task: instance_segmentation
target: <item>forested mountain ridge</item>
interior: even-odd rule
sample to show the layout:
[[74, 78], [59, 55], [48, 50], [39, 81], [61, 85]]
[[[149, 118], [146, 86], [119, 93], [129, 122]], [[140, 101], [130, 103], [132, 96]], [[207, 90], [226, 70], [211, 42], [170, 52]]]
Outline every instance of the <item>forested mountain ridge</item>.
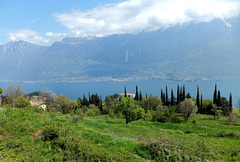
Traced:
[[156, 31], [149, 32], [149, 31], [132, 34], [114, 35], [103, 37], [66, 38], [48, 47], [36, 45], [21, 41], [13, 42], [4, 45], [0, 45], [0, 66], [1, 70], [0, 77], [0, 81], [32, 81], [53, 82], [60, 81], [67, 82], [72, 81], [123, 80], [150, 79], [155, 78], [181, 80], [194, 80], [215, 79], [240, 78], [240, 48], [239, 44], [240, 40], [240, 17], [237, 18], [229, 19], [225, 21], [219, 20], [215, 20], [211, 22], [183, 24]]

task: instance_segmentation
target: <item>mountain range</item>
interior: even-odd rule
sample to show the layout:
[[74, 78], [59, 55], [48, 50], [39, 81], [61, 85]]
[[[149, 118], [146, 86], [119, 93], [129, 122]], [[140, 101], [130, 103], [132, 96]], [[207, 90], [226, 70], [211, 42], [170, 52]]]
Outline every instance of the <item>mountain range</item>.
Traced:
[[49, 46], [41, 46], [22, 41], [10, 42], [0, 46], [0, 81], [15, 81], [38, 82], [67, 82], [90, 81], [123, 80], [156, 79], [154, 78], [177, 80], [202, 80], [240, 78], [240, 17], [224, 20], [218, 19], [208, 22], [181, 24], [164, 29], [153, 31], [144, 31], [133, 34], [128, 34], [112, 35], [103, 37], [65, 38], [61, 41], [56, 42]]

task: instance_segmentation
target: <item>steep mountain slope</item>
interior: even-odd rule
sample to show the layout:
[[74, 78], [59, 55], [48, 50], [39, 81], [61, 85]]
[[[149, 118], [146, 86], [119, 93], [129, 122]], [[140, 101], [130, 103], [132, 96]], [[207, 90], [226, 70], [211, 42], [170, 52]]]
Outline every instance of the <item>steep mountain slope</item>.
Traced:
[[91, 80], [126, 79], [148, 79], [155, 78], [183, 80], [240, 78], [240, 45], [240, 17], [225, 21], [217, 20], [211, 22], [190, 24], [183, 24], [166, 29], [152, 32], [143, 32], [136, 34], [113, 35], [106, 37], [66, 38], [59, 42], [55, 42], [51, 47], [42, 47], [23, 42], [14, 42], [0, 46], [0, 69], [6, 69], [0, 76], [0, 80], [18, 80], [41, 81], [82, 81]]

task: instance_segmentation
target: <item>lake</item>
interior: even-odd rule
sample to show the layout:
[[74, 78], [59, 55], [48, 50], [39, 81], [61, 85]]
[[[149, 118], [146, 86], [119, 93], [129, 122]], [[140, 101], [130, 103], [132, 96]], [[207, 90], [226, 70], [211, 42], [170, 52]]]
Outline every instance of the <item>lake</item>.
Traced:
[[[212, 99], [215, 86], [215, 82], [218, 86], [218, 90], [221, 90], [221, 95], [228, 99], [231, 92], [233, 96], [233, 104], [236, 106], [238, 98], [240, 97], [240, 80], [238, 79], [221, 80], [201, 81], [190, 82], [188, 81], [176, 81], [153, 79], [155, 80], [124, 81], [117, 81], [95, 82], [85, 82], [63, 83], [21, 83], [23, 89], [28, 93], [36, 91], [40, 91], [46, 88], [53, 91], [57, 94], [62, 94], [67, 96], [73, 99], [77, 99], [78, 97], [82, 97], [84, 93], [87, 97], [89, 93], [94, 94], [96, 93], [102, 96], [103, 100], [107, 95], [112, 95], [116, 93], [119, 94], [124, 92], [124, 86], [127, 86], [127, 93], [135, 93], [136, 85], [138, 85], [139, 92], [141, 91], [143, 95], [148, 94], [148, 97], [150, 94], [155, 95], [160, 95], [161, 89], [165, 90], [166, 84], [168, 87], [168, 93], [169, 99], [171, 94], [171, 89], [175, 90], [174, 91], [174, 96], [176, 97], [177, 84], [181, 85], [179, 86], [185, 85], [186, 89], [186, 95], [188, 91], [192, 97], [196, 97], [197, 89], [197, 85], [199, 85], [200, 91], [200, 96], [202, 93], [204, 99]], [[11, 83], [0, 82], [0, 87], [4, 88]]]

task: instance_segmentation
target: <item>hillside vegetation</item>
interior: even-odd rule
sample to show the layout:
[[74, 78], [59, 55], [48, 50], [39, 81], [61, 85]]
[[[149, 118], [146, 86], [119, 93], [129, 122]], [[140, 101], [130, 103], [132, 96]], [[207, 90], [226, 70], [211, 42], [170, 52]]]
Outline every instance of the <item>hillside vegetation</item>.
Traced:
[[228, 125], [227, 117], [221, 117], [217, 120], [213, 120], [213, 116], [200, 114], [192, 116], [187, 123], [172, 123], [146, 122], [142, 120], [134, 121], [129, 124], [125, 124], [125, 120], [120, 118], [110, 118], [109, 115], [103, 115], [92, 117], [80, 114], [62, 114], [52, 111], [48, 112], [36, 107], [31, 107], [22, 109], [0, 108], [0, 161], [69, 161], [73, 160], [86, 161], [145, 161], [149, 160], [158, 161], [218, 161], [240, 161], [240, 121], [234, 120], [231, 125]]

